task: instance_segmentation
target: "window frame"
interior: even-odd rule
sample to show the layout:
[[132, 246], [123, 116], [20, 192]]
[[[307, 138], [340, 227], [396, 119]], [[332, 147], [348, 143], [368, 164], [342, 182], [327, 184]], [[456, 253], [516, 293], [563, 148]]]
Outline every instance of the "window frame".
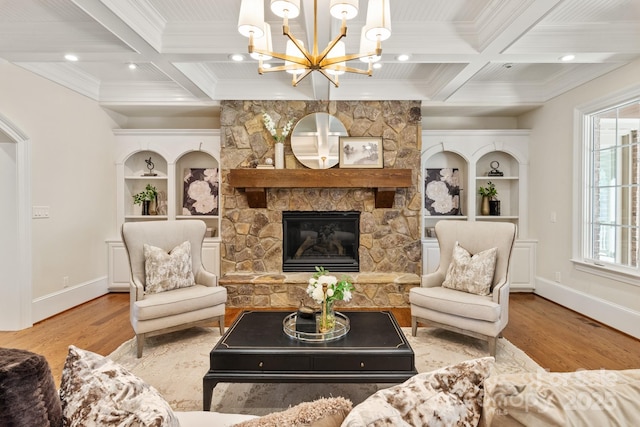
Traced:
[[577, 107], [574, 111], [574, 172], [573, 205], [574, 209], [573, 218], [573, 251], [572, 261], [577, 270], [626, 283], [640, 287], [640, 265], [636, 267], [629, 267], [614, 263], [609, 263], [593, 259], [586, 256], [587, 250], [592, 244], [591, 238], [592, 232], [590, 228], [589, 221], [591, 214], [590, 187], [593, 177], [592, 170], [590, 117], [595, 114], [606, 110], [615, 108], [640, 98], [640, 85], [636, 85]]

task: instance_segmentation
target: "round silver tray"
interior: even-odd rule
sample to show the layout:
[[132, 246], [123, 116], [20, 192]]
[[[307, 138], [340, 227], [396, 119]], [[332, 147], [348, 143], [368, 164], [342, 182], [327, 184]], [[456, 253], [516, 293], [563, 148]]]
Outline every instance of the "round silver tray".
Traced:
[[342, 338], [347, 334], [350, 329], [350, 322], [347, 316], [337, 311], [335, 313], [336, 325], [334, 330], [325, 333], [317, 332], [313, 333], [297, 331], [296, 326], [297, 313], [295, 312], [285, 317], [283, 321], [283, 331], [290, 337], [302, 341], [320, 343], [332, 341]]

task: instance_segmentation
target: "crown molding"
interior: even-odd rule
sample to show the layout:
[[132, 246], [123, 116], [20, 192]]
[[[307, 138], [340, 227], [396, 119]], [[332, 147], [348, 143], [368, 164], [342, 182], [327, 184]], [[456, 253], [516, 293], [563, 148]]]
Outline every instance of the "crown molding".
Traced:
[[100, 81], [89, 74], [84, 72], [79, 68], [66, 63], [44, 63], [18, 62], [17, 65], [38, 75], [61, 85], [97, 101], [99, 100], [100, 88]]

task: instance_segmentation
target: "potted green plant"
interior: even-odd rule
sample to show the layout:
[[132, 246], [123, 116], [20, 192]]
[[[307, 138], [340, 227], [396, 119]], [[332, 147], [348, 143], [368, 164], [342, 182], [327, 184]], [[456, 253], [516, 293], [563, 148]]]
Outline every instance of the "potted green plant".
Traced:
[[134, 195], [133, 194], [133, 198], [134, 204], [142, 205], [142, 215], [150, 215], [150, 205], [152, 201], [156, 201], [157, 195], [158, 193], [156, 188], [150, 184], [147, 184], [144, 190]]
[[489, 181], [486, 187], [479, 186], [478, 193], [482, 196], [481, 205], [481, 209], [480, 211], [481, 215], [500, 215], [500, 201], [496, 198], [498, 193], [494, 183]]

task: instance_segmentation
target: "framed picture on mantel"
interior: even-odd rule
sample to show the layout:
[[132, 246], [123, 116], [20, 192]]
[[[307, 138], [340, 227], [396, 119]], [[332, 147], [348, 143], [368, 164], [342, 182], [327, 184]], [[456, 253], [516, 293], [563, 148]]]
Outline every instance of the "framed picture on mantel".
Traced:
[[383, 150], [381, 137], [341, 137], [339, 148], [340, 149], [339, 164], [339, 168], [383, 168]]

